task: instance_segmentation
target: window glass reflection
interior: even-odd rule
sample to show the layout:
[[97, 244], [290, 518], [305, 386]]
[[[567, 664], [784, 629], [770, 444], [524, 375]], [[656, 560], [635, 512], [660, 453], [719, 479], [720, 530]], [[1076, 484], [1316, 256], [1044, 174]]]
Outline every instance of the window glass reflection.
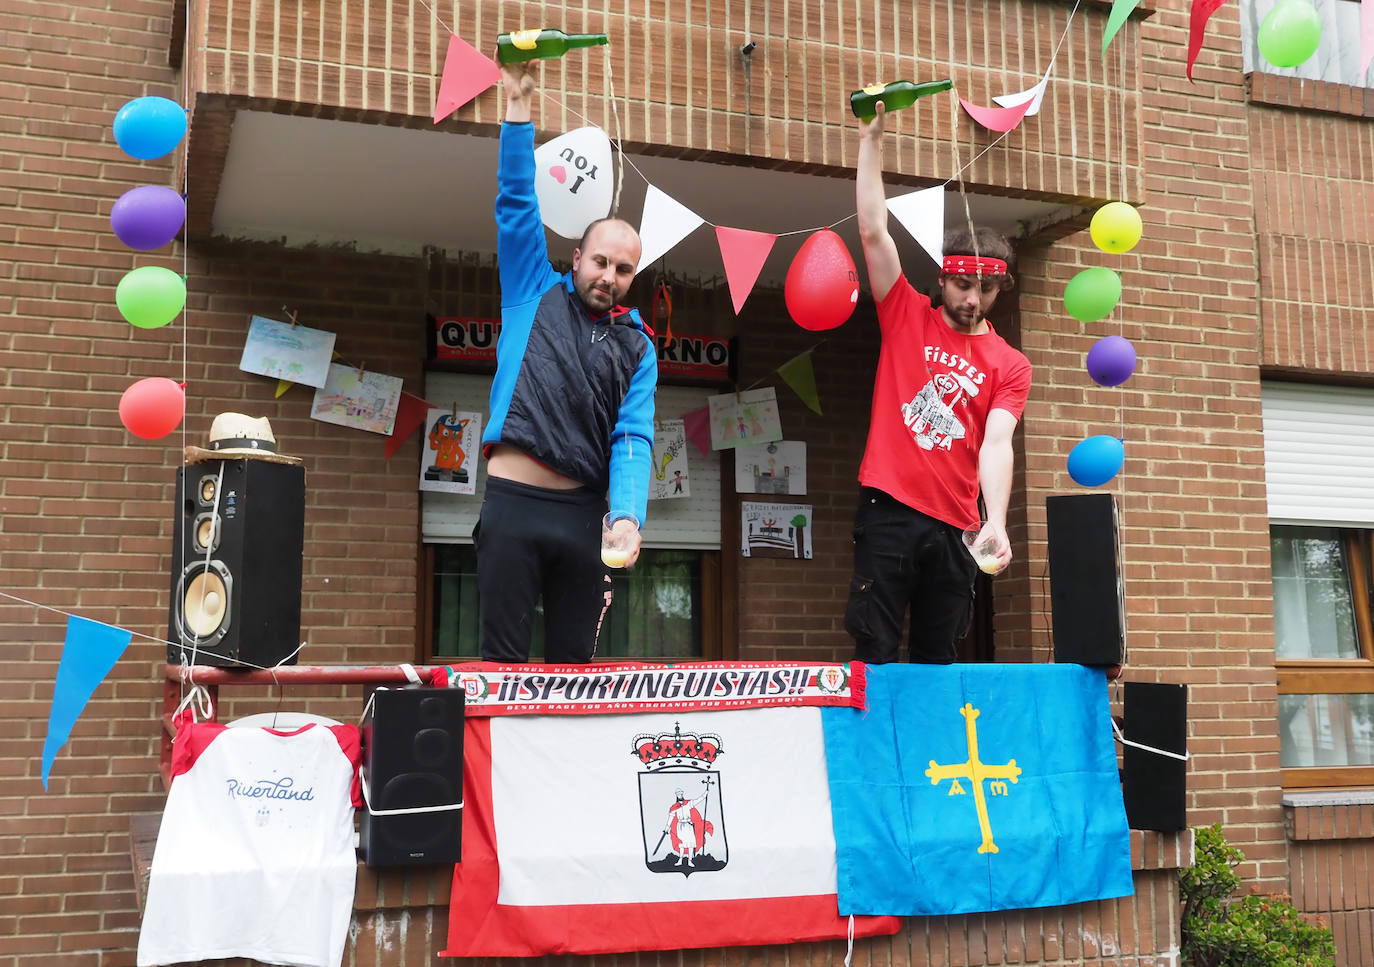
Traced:
[[1279, 695], [1281, 768], [1362, 766], [1374, 764], [1374, 694], [1315, 694], [1311, 695]]

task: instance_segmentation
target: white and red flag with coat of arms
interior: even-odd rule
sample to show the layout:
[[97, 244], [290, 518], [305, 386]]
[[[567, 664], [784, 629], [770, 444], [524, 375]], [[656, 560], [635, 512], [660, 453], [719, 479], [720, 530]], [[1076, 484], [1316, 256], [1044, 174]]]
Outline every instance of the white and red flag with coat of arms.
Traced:
[[[845, 938], [851, 921], [838, 915], [835, 848], [820, 710], [817, 706], [719, 710], [671, 710], [615, 715], [549, 715], [468, 717], [465, 736], [463, 859], [455, 868], [446, 956], [481, 957], [581, 954], [785, 943]], [[856, 937], [896, 933], [899, 917], [855, 917]]]

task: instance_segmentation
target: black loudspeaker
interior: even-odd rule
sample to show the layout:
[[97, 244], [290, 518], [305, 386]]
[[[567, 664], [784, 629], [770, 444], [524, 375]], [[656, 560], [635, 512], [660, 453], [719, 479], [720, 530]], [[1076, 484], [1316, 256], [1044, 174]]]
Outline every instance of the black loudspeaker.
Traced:
[[183, 466], [178, 472], [172, 560], [168, 662], [180, 663], [184, 651], [187, 661], [216, 666], [270, 667], [284, 661], [294, 665], [300, 641], [300, 629], [305, 496], [304, 467], [250, 459], [236, 459]]
[[1054, 661], [1106, 667], [1119, 666], [1125, 663], [1125, 597], [1120, 565], [1119, 530], [1115, 501], [1111, 493], [1049, 496], [1046, 501]]
[[465, 694], [462, 688], [403, 687], [375, 689], [362, 720], [364, 807], [361, 820], [360, 853], [369, 868], [457, 863], [461, 856], [463, 741]]
[[[1127, 744], [1123, 746], [1123, 794], [1129, 826], [1133, 829], [1167, 831], [1182, 830], [1186, 825], [1186, 761]], [[1128, 682], [1124, 686], [1123, 713], [1123, 734], [1128, 741], [1179, 755], [1186, 753], [1186, 720], [1187, 686], [1179, 684]]]

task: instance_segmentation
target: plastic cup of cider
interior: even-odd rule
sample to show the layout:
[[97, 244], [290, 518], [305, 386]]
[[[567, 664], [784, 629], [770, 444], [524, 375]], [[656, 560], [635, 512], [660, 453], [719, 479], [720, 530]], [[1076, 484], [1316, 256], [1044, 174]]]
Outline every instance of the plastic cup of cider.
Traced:
[[613, 522], [609, 513], [603, 516], [601, 534], [601, 558], [604, 565], [610, 568], [626, 568], [630, 557], [629, 537], [628, 532], [617, 534], [613, 529]]
[[980, 570], [988, 574], [995, 574], [999, 571], [997, 538], [992, 534], [988, 534], [980, 542], [979, 538], [987, 527], [986, 522], [981, 521], [964, 529], [962, 536], [964, 544]]

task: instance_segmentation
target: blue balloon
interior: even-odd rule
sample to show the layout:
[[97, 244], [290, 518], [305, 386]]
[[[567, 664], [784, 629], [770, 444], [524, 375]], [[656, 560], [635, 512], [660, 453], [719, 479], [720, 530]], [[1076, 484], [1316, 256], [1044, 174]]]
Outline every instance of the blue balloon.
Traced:
[[143, 160], [160, 158], [175, 149], [185, 136], [187, 129], [187, 115], [181, 105], [169, 99], [155, 96], [145, 96], [129, 101], [116, 113], [113, 123], [114, 136], [119, 146], [132, 157]]
[[180, 230], [185, 220], [186, 208], [184, 201], [179, 193], [167, 187], [144, 185], [129, 190], [114, 203], [110, 216], [112, 228], [119, 239], [130, 248], [147, 251], [162, 247], [172, 240]]
[[1068, 471], [1072, 479], [1081, 486], [1096, 487], [1109, 482], [1120, 470], [1124, 461], [1124, 445], [1120, 439], [1107, 435], [1094, 435], [1086, 438], [1074, 446], [1067, 460]]

